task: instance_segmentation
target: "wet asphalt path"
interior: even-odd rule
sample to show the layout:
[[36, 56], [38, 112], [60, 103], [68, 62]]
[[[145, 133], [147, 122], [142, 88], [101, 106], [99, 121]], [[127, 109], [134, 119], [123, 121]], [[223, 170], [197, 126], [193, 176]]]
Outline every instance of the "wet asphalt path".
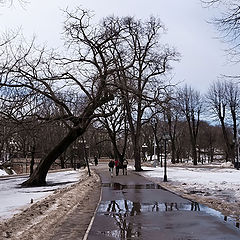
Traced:
[[105, 169], [97, 169], [102, 181], [102, 198], [90, 231], [87, 240], [94, 240], [126, 239], [161, 240], [221, 240], [225, 239], [230, 240], [240, 240], [240, 230], [230, 224], [225, 222], [221, 218], [208, 214], [203, 206], [180, 197], [170, 192], [163, 189], [159, 186], [130, 171], [127, 176], [123, 176], [121, 172], [119, 176], [115, 176], [111, 178], [109, 172]]

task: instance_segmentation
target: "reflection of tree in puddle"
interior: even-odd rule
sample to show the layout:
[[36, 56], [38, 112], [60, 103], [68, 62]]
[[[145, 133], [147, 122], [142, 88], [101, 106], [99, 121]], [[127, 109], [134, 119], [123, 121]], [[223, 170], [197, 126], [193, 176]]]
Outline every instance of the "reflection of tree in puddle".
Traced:
[[141, 204], [138, 202], [132, 202], [132, 204], [131, 204], [126, 200], [124, 200], [124, 208], [121, 208], [119, 204], [115, 201], [111, 201], [108, 206], [107, 208], [107, 212], [113, 217], [119, 229], [119, 234], [120, 239], [129, 239], [142, 236], [141, 235], [141, 227], [142, 229], [141, 223], [134, 224], [134, 222], [131, 222], [132, 217], [127, 219], [128, 216], [133, 216], [142, 214], [141, 213]]
[[192, 202], [191, 205], [191, 211], [200, 211], [200, 207], [198, 203], [196, 202]]
[[178, 203], [165, 203], [165, 210], [168, 211], [179, 210], [177, 204]]
[[232, 218], [233, 217], [229, 217], [225, 215], [224, 217], [224, 221], [226, 222], [230, 221], [228, 222], [233, 222], [231, 221], [235, 222], [235, 227], [240, 228], [240, 220], [239, 216], [236, 216]]
[[143, 203], [137, 202], [133, 202], [126, 200], [114, 200], [107, 203], [104, 208], [106, 211], [107, 215], [111, 216], [115, 221], [116, 226], [117, 224], [118, 230], [111, 232], [112, 236], [116, 237], [116, 233], [119, 239], [132, 239], [137, 238], [141, 236], [142, 228], [142, 224], [137, 221], [134, 217], [140, 215], [144, 212], [148, 212], [149, 211], [153, 212], [168, 211], [191, 210], [189, 211], [200, 211], [200, 207], [198, 203], [192, 202], [189, 209], [189, 203], [187, 208], [182, 205], [183, 204], [178, 205], [177, 203], [162, 203], [156, 202], [152, 204]]

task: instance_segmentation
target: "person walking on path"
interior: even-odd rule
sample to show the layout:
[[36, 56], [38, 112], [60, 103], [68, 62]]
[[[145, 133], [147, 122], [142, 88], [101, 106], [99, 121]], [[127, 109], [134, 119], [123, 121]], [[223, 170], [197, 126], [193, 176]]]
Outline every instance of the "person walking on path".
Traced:
[[98, 164], [98, 158], [95, 156], [94, 158], [95, 166], [99, 165]]
[[127, 168], [128, 162], [125, 157], [122, 164], [123, 171], [123, 175], [127, 175]]
[[114, 166], [115, 164], [113, 160], [111, 159], [108, 164], [111, 177], [113, 177], [113, 172]]
[[116, 176], [118, 176], [119, 173], [120, 163], [118, 159], [115, 160]]

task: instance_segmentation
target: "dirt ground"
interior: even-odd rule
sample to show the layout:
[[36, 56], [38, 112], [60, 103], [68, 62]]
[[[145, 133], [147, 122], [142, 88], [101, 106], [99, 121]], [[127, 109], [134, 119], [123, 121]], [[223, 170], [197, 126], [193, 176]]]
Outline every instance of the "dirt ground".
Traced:
[[[14, 215], [14, 216], [6, 221], [0, 223], [0, 239], [5, 240], [5, 239], [20, 240], [40, 240], [61, 239], [60, 237], [56, 237], [56, 233], [60, 233], [62, 230], [66, 230], [68, 221], [69, 214], [76, 216], [70, 226], [76, 225], [80, 236], [76, 239], [82, 239], [85, 233], [93, 215], [99, 200], [101, 186], [100, 183], [100, 179], [98, 175], [92, 171], [92, 176], [88, 177], [86, 172], [84, 177], [80, 182], [68, 187], [56, 191], [44, 199], [33, 204], [22, 212]], [[62, 232], [62, 239], [74, 239], [68, 232], [68, 236], [66, 236]], [[77, 215], [75, 214], [77, 209]]]

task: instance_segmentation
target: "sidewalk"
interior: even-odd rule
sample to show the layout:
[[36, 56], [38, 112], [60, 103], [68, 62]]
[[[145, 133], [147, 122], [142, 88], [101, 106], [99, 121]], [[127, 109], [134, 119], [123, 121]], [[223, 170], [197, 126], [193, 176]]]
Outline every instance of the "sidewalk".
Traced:
[[159, 185], [155, 184], [141, 176], [129, 171], [127, 176], [120, 175], [116, 177], [111, 178], [107, 169], [97, 168], [97, 171], [101, 178], [102, 182], [102, 198], [92, 226], [87, 239], [91, 240], [130, 239], [135, 239], [152, 240], [156, 239], [171, 240], [194, 240], [216, 240], [229, 239], [234, 240], [240, 239], [240, 231], [220, 218], [211, 215], [211, 209], [199, 204], [182, 198], [161, 188]]

